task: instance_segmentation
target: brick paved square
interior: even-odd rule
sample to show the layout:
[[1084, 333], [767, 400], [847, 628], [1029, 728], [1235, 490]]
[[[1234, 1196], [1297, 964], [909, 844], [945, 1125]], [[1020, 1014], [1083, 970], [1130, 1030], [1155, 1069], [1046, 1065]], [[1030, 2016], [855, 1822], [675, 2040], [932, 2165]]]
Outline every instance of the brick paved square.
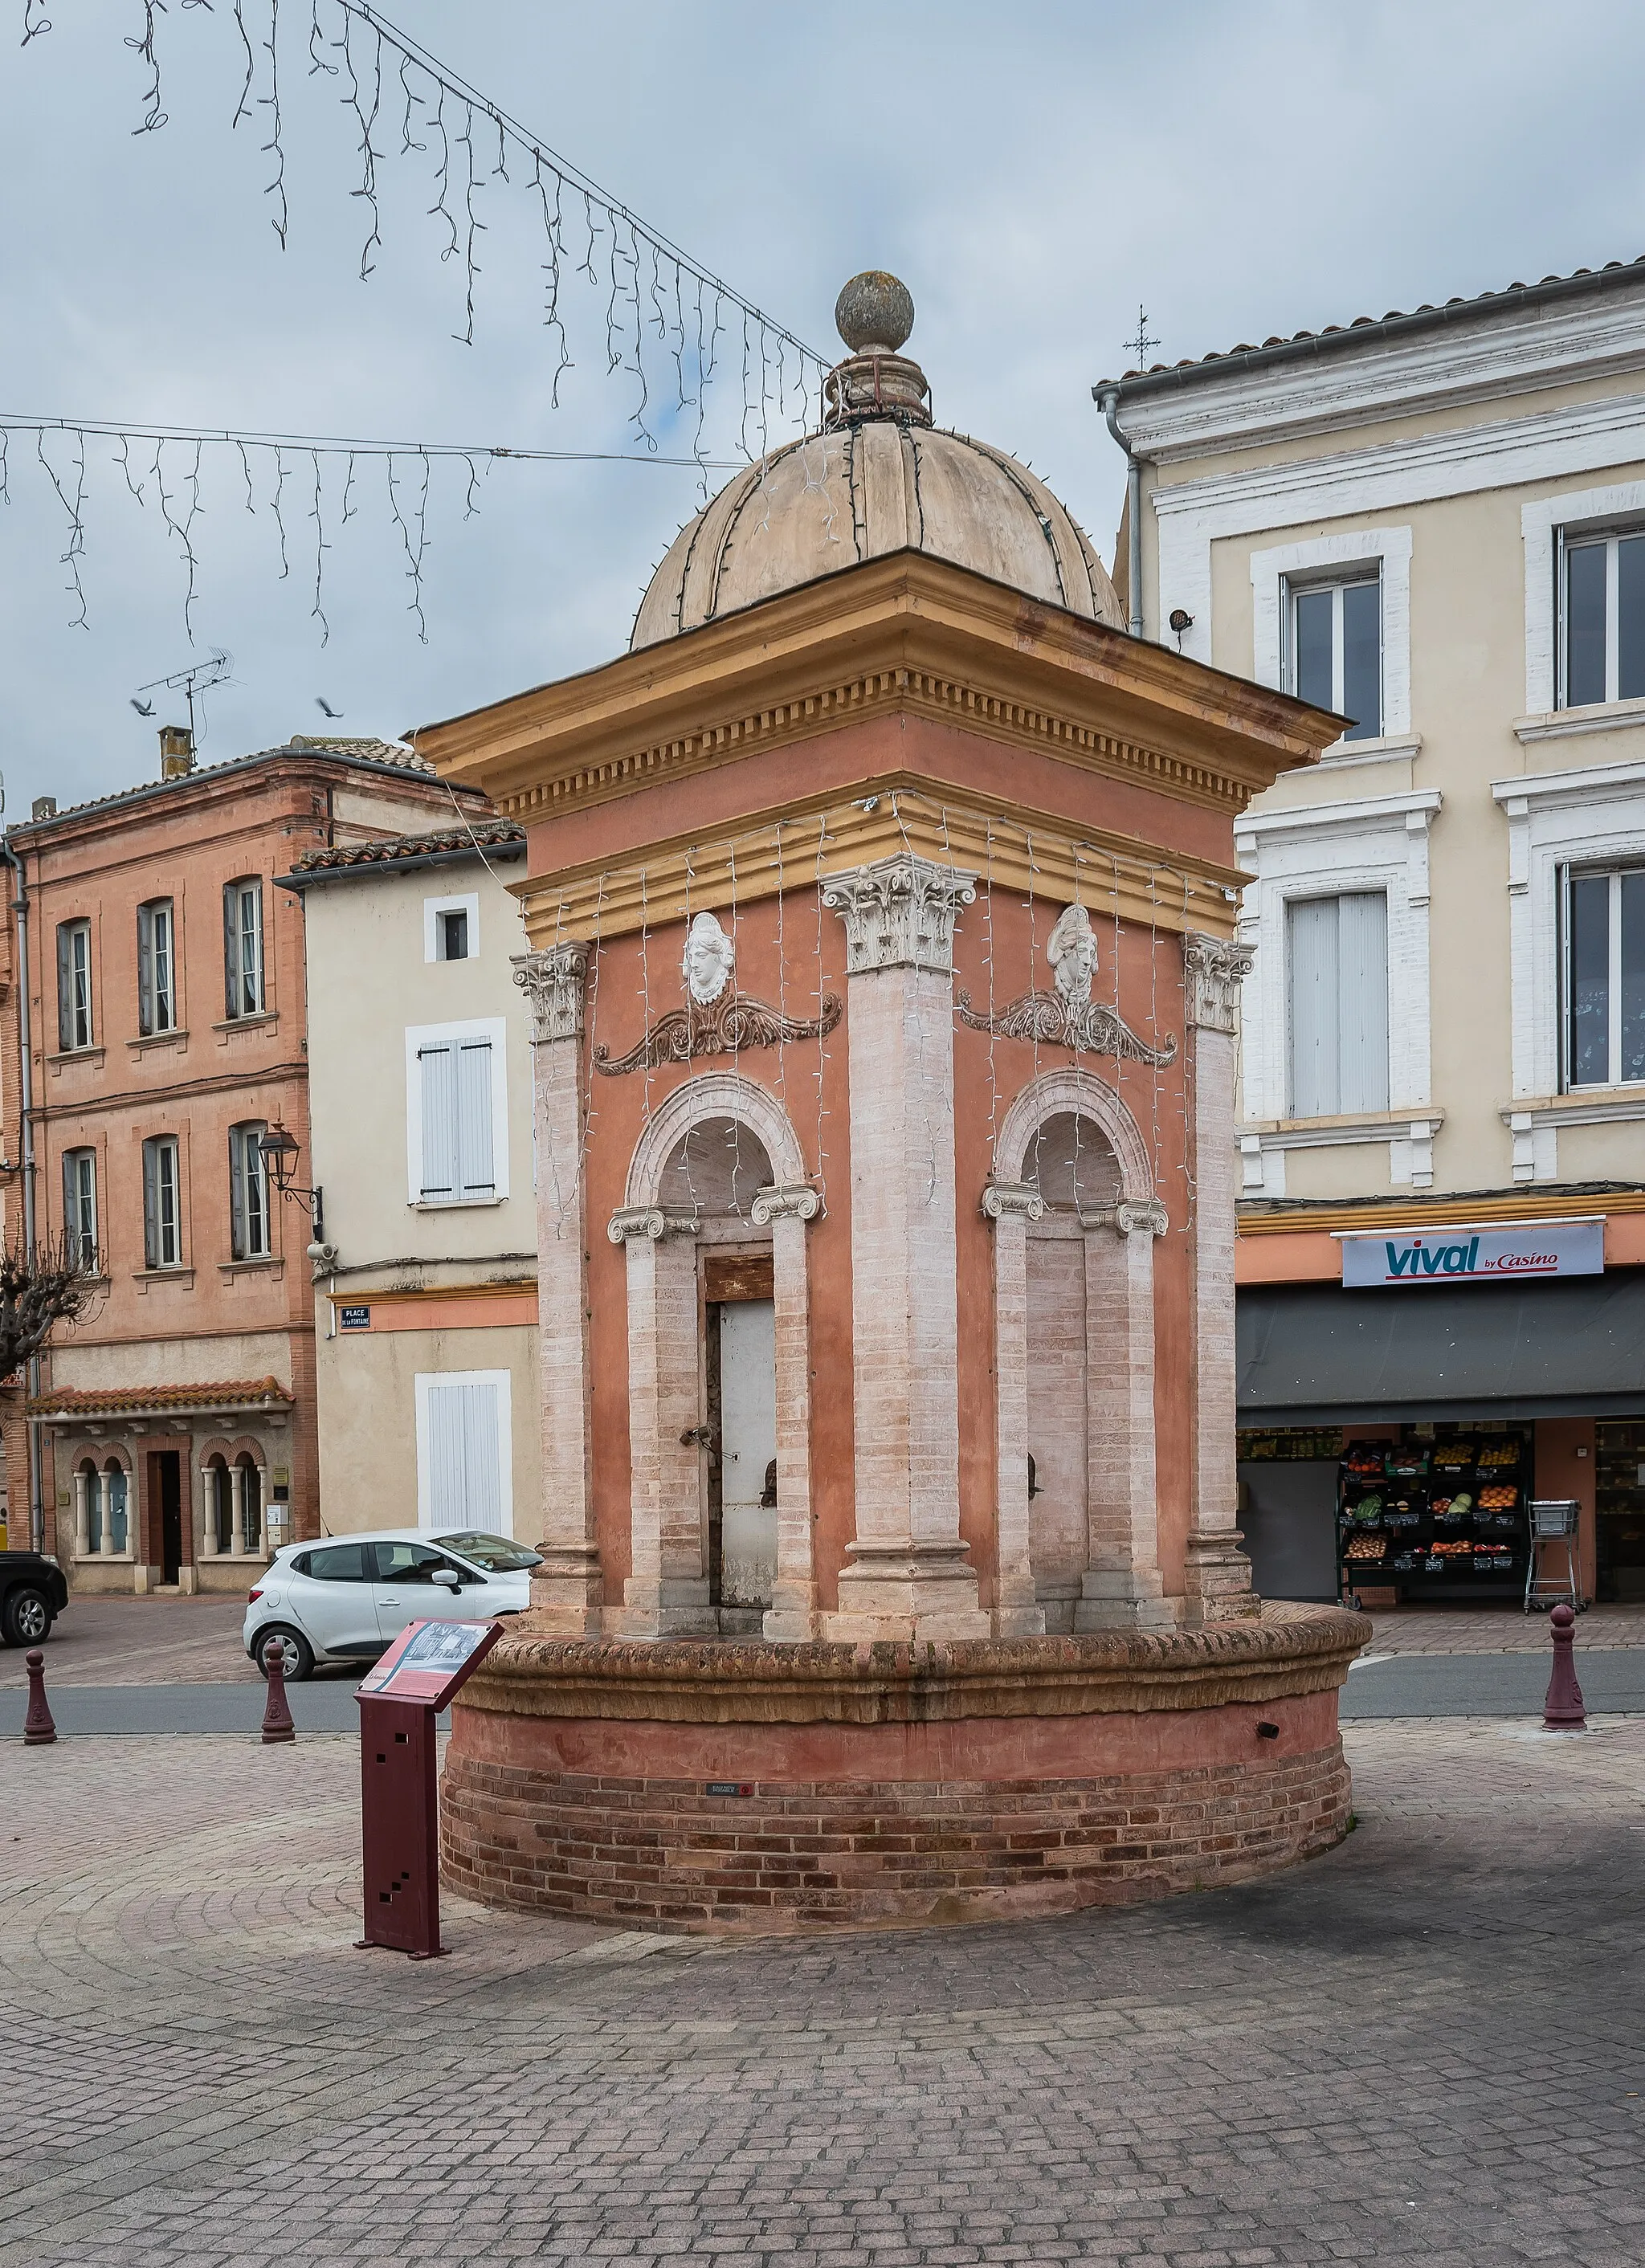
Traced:
[[501, 1917], [448, 1901], [445, 1962], [356, 1953], [356, 1752], [345, 1738], [312, 1738], [286, 1751], [216, 1738], [87, 1740], [0, 1751], [0, 1962], [11, 2021], [12, 2073], [0, 2268], [458, 2268], [458, 2264], [738, 2262], [786, 2268], [1073, 2261], [1142, 2268], [1267, 2268], [1267, 2263], [1635, 2264], [1645, 2252], [1639, 1872], [1645, 1832], [1645, 1719], [1624, 1719], [1575, 1742], [1482, 1720], [1366, 1722], [1350, 1731], [1361, 1826], [1336, 1853], [1292, 1875], [1236, 1890], [1039, 1925], [719, 1945]]

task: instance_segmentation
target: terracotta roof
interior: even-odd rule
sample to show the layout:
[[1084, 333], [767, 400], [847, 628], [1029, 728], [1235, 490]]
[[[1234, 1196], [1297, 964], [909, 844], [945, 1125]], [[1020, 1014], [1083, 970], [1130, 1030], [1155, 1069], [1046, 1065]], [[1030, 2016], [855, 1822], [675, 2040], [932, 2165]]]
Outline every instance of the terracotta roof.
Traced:
[[1516, 282], [1494, 291], [1450, 298], [1441, 306], [1427, 303], [1412, 311], [1391, 310], [1380, 318], [1362, 314], [1346, 324], [1329, 324], [1317, 332], [1303, 330], [1288, 336], [1272, 335], [1258, 344], [1243, 342], [1231, 349], [1125, 372], [1120, 379], [1099, 380], [1095, 394], [1117, 387], [1128, 392], [1147, 390], [1152, 383], [1180, 382], [1189, 373], [1206, 373], [1217, 365], [1251, 357], [1273, 360], [1317, 353], [1326, 348], [1357, 340], [1368, 331], [1436, 327], [1462, 319], [1479, 318], [1515, 304], [1536, 304], [1547, 299], [1575, 296], [1585, 288], [1611, 288], [1625, 281], [1645, 282], [1645, 256], [1628, 262], [1613, 260], [1598, 269], [1580, 269], [1567, 276], [1547, 276], [1532, 285]]
[[292, 862], [292, 874], [383, 865], [481, 849], [524, 845], [525, 829], [510, 820], [478, 820], [471, 826], [462, 821], [429, 833], [405, 835], [365, 843], [304, 852]]
[[220, 1381], [186, 1386], [96, 1389], [63, 1388], [44, 1394], [26, 1403], [27, 1414], [34, 1417], [113, 1415], [254, 1405], [273, 1402], [292, 1403], [292, 1392], [271, 1376], [257, 1381]]
[[366, 737], [324, 739], [294, 734], [286, 743], [211, 764], [197, 764], [194, 770], [177, 777], [142, 782], [123, 790], [63, 808], [46, 820], [15, 821], [8, 832], [17, 836], [51, 827], [69, 818], [118, 806], [128, 799], [183, 788], [265, 761], [288, 755], [336, 755], [347, 762], [391, 773], [411, 773], [430, 780], [438, 777], [432, 763], [409, 746]]

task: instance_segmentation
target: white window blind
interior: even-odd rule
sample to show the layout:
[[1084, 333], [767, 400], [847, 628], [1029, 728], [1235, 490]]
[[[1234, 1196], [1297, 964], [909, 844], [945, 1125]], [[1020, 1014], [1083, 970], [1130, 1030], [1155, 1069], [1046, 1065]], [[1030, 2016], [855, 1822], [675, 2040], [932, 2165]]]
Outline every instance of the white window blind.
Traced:
[[418, 1049], [422, 1138], [422, 1198], [430, 1202], [489, 1197], [495, 1194], [491, 1046], [490, 1038], [476, 1037], [424, 1045]]
[[450, 1527], [498, 1532], [505, 1528], [501, 1488], [501, 1430], [499, 1387], [490, 1381], [430, 1380], [427, 1389], [428, 1489], [429, 1524], [437, 1530]]
[[1299, 1117], [1350, 1116], [1389, 1108], [1387, 909], [1383, 892], [1360, 892], [1335, 897], [1293, 901], [1287, 910], [1291, 1057], [1291, 1115]]

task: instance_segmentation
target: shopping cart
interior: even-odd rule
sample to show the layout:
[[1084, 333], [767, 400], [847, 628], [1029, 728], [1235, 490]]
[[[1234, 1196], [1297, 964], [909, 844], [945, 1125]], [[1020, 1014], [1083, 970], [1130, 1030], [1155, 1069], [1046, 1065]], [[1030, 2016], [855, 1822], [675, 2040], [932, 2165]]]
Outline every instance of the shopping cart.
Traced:
[[[1523, 1611], [1528, 1615], [1534, 1606], [1551, 1606], [1564, 1602], [1579, 1612], [1585, 1603], [1580, 1595], [1576, 1554], [1576, 1539], [1580, 1506], [1575, 1499], [1534, 1500], [1530, 1504], [1531, 1537]], [[1553, 1569], [1549, 1568], [1545, 1547], [1554, 1546]], [[1559, 1547], [1563, 1545], [1563, 1572], [1560, 1569]]]

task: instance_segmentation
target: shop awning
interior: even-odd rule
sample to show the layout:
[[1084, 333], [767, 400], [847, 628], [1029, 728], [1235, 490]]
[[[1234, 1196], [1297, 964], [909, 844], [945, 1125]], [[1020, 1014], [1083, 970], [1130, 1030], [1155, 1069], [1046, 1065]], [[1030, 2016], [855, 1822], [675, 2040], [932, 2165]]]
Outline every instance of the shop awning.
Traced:
[[1343, 1290], [1339, 1285], [1270, 1285], [1241, 1288], [1236, 1301], [1239, 1422], [1243, 1425], [1310, 1425], [1338, 1422], [1592, 1415], [1645, 1416], [1645, 1270], [1633, 1270], [1526, 1285], [1426, 1285], [1410, 1290]]

